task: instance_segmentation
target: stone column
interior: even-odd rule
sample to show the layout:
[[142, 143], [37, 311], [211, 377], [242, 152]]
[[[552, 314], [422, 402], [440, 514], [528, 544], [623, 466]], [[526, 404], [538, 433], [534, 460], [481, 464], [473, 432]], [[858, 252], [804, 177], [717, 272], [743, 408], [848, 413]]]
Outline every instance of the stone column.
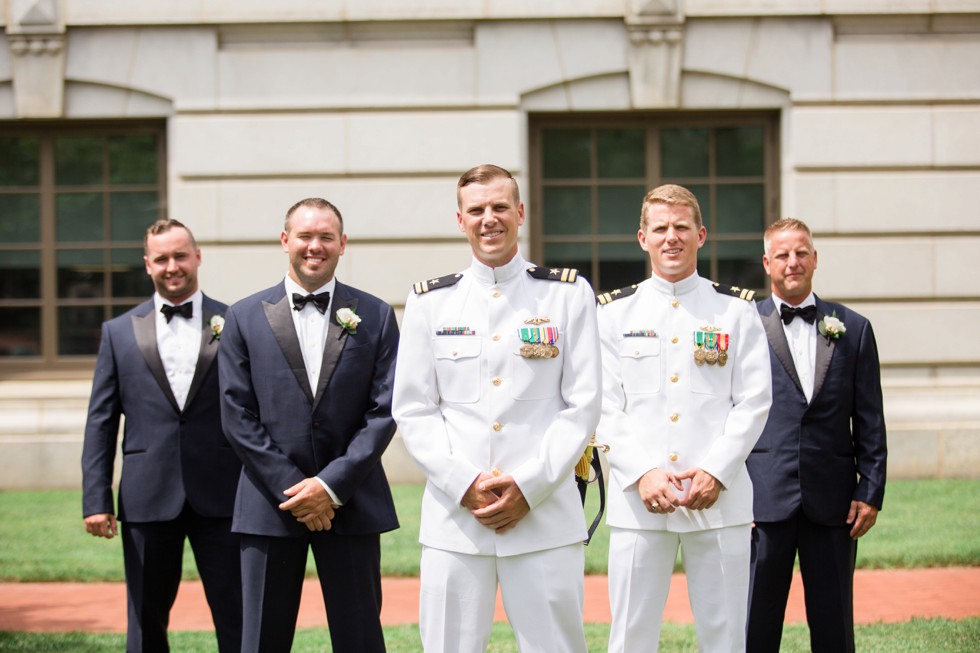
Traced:
[[20, 118], [62, 118], [64, 111], [65, 42], [65, 28], [61, 0], [7, 0], [6, 31], [8, 39], [13, 90], [16, 116]]

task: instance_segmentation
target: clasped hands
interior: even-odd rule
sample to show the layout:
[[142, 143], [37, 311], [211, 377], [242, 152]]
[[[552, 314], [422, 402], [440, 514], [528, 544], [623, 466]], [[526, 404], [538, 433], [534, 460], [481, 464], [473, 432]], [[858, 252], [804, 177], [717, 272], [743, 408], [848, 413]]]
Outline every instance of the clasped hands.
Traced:
[[497, 534], [501, 534], [515, 527], [530, 511], [530, 507], [518, 486], [511, 475], [494, 475], [483, 472], [472, 483], [461, 500], [461, 505], [469, 510], [474, 517], [481, 525], [494, 530]]
[[[691, 468], [679, 473], [674, 473], [655, 468], [645, 473], [638, 482], [638, 489], [641, 499], [648, 510], [653, 513], [672, 513], [679, 507], [685, 507], [691, 510], [704, 510], [712, 507], [718, 499], [723, 486], [715, 477], [699, 468]], [[677, 494], [683, 492], [683, 481], [688, 479], [691, 481], [689, 490], [683, 499], [678, 499]]]
[[333, 501], [321, 483], [315, 478], [306, 478], [283, 492], [289, 499], [279, 504], [279, 510], [288, 511], [311, 531], [319, 531], [330, 530], [337, 506]]

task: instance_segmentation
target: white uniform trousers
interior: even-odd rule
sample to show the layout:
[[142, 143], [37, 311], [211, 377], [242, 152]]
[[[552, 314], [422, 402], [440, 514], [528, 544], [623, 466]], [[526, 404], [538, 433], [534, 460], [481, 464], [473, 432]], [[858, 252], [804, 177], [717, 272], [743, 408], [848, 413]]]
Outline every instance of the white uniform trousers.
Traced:
[[687, 579], [689, 596], [695, 622], [699, 652], [744, 652], [750, 564], [750, 524], [684, 533], [650, 530], [611, 528], [609, 556], [609, 589], [612, 618], [609, 643], [609, 653], [656, 652], [672, 573], [679, 546]]
[[498, 581], [505, 610], [521, 653], [586, 653], [583, 623], [584, 591], [584, 545], [578, 544], [506, 557], [471, 555], [423, 547], [420, 572], [420, 633], [425, 653], [484, 653], [488, 646], [493, 619]]

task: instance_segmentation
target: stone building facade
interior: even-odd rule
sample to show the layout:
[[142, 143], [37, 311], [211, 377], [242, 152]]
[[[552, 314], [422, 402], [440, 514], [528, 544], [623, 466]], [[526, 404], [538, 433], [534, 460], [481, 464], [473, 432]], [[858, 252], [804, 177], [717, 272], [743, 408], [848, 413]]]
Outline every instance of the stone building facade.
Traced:
[[[634, 237], [643, 189], [671, 179], [695, 188], [708, 215], [709, 241], [701, 264], [703, 275], [763, 290], [761, 231], [779, 216], [800, 217], [814, 229], [820, 264], [815, 289], [825, 298], [847, 302], [873, 320], [883, 365], [892, 477], [980, 476], [980, 354], [973, 328], [980, 320], [980, 65], [980, 0], [339, 0], [167, 0], [0, 0], [0, 414], [0, 487], [78, 487], [81, 440], [99, 323], [149, 294], [139, 255], [143, 228], [156, 217], [174, 216], [192, 227], [203, 249], [202, 288], [229, 303], [271, 284], [285, 273], [285, 258], [276, 242], [286, 208], [301, 197], [324, 196], [342, 208], [350, 241], [337, 275], [401, 308], [412, 281], [450, 273], [468, 264], [469, 251], [455, 224], [455, 179], [477, 163], [494, 162], [518, 174], [529, 216], [521, 247], [544, 265], [575, 265], [602, 291], [649, 274]], [[396, 480], [419, 479], [396, 439], [385, 464]]]

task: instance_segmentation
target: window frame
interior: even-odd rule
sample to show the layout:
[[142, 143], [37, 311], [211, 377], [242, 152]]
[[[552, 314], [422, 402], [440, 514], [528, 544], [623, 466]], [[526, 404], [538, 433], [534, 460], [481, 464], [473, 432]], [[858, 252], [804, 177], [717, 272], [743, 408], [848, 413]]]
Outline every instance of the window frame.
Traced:
[[[168, 214], [167, 161], [167, 133], [165, 120], [134, 119], [125, 121], [82, 120], [69, 122], [40, 120], [16, 121], [0, 121], [0, 137], [37, 138], [40, 142], [38, 192], [39, 197], [40, 297], [35, 299], [11, 299], [0, 296], [0, 307], [40, 306], [40, 355], [0, 357], [0, 377], [79, 378], [91, 372], [97, 355], [63, 355], [58, 353], [59, 341], [58, 311], [61, 307], [101, 305], [104, 321], [112, 318], [119, 308], [134, 307], [130, 297], [119, 299], [113, 297], [110, 280], [104, 281], [102, 297], [78, 299], [58, 296], [58, 252], [63, 249], [100, 251], [108, 253], [115, 249], [143, 249], [142, 235], [139, 240], [102, 240], [100, 245], [69, 242], [59, 243], [56, 239], [56, 199], [59, 188], [55, 182], [55, 140], [62, 137], [100, 137], [151, 135], [156, 136], [157, 172], [155, 182], [112, 185], [105, 167], [100, 183], [91, 185], [91, 192], [107, 193], [114, 187], [133, 187], [135, 192], [152, 188], [158, 199], [158, 218]], [[38, 251], [38, 242], [25, 243], [4, 243], [5, 249], [12, 250]]]
[[[707, 241], [699, 254], [699, 272], [702, 276], [725, 283], [738, 283], [738, 279], [717, 279], [718, 269], [717, 242], [758, 242], [760, 269], [762, 254], [762, 232], [755, 234], [720, 234], [713, 224], [717, 207], [716, 188], [729, 178], [743, 183], [753, 177], [726, 178], [717, 175], [713, 160], [708, 177], [663, 179], [661, 172], [659, 134], [661, 129], [683, 127], [709, 128], [763, 126], [763, 174], [756, 179], [763, 185], [763, 229], [778, 219], [780, 210], [780, 134], [779, 111], [753, 111], [674, 112], [629, 112], [535, 113], [528, 116], [528, 127], [530, 150], [530, 202], [533, 212], [530, 228], [530, 248], [532, 259], [544, 265], [551, 264], [543, 257], [547, 243], [584, 243], [590, 246], [591, 269], [579, 271], [594, 284], [596, 292], [614, 290], [601, 285], [599, 249], [601, 244], [629, 242], [621, 235], [602, 235], [598, 228], [597, 193], [593, 193], [590, 215], [592, 231], [591, 235], [549, 236], [544, 233], [544, 171], [543, 134], [546, 129], [645, 129], [645, 188], [649, 190], [663, 183], [676, 183], [682, 185], [710, 185], [712, 214], [703, 216], [708, 233]], [[590, 176], [575, 180], [575, 184], [588, 183], [592, 188], [634, 182], [637, 178], [598, 177], [596, 167], [597, 157], [593, 153]], [[650, 263], [645, 259], [646, 277], [652, 274]], [[639, 204], [636, 208], [636, 226], [639, 230]], [[716, 149], [712, 147], [709, 156], [714, 157]], [[634, 232], [632, 242], [639, 248]], [[557, 186], [562, 182], [547, 182]]]

